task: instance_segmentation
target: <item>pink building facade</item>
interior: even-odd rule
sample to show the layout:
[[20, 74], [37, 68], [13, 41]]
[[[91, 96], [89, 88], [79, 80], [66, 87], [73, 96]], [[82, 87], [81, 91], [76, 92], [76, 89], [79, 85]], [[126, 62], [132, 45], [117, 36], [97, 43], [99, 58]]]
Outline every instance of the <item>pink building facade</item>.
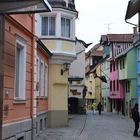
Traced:
[[123, 82], [119, 81], [118, 78], [118, 66], [116, 61], [111, 61], [110, 64], [110, 88], [109, 97], [111, 105], [111, 111], [119, 112], [121, 111], [122, 113], [123, 109], [123, 103], [124, 95], [123, 96], [124, 91], [123, 93], [124, 89]]

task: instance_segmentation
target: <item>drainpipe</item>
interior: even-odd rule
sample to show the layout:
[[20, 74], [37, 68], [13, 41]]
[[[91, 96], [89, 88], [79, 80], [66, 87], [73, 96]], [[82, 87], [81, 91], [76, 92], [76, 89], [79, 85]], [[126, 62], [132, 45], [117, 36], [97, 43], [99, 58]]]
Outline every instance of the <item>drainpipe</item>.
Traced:
[[[34, 57], [35, 43], [35, 37], [33, 37], [32, 40], [32, 69], [31, 67], [32, 73], [32, 79], [31, 77], [32, 82], [31, 87], [32, 85], [31, 92], [31, 113], [32, 127], [31, 135], [31, 139], [34, 140], [34, 95], [35, 97], [34, 92]], [[35, 25], [34, 26], [35, 17], [34, 16], [36, 15], [33, 15], [32, 20], [32, 32], [34, 35], [34, 31]]]
[[127, 21], [127, 19], [125, 19], [125, 22], [131, 25], [135, 26], [139, 28], [138, 31], [139, 33], [140, 31], [140, 12], [138, 12], [138, 25], [135, 24]]
[[139, 26], [133, 23], [129, 22], [125, 19], [125, 22], [131, 25], [138, 27]]
[[3, 99], [4, 89], [3, 91], [4, 85], [4, 43], [5, 29], [5, 16], [2, 14], [0, 14], [0, 32], [1, 30], [0, 35], [0, 84], [1, 82], [0, 87], [0, 140], [2, 140], [2, 132], [3, 118]]

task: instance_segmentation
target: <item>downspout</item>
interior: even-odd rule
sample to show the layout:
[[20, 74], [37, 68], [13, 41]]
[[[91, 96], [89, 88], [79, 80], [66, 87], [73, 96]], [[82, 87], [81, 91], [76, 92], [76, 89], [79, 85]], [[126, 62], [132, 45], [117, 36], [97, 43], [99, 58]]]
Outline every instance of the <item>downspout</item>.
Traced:
[[[32, 125], [31, 136], [31, 140], [34, 140], [34, 57], [35, 43], [35, 38], [33, 35], [32, 42], [32, 69], [31, 67], [32, 71], [32, 76], [31, 81], [32, 79], [31, 83], [32, 81], [31, 87], [32, 85], [31, 92], [31, 117]], [[35, 30], [34, 29], [35, 27], [34, 22], [35, 24], [34, 20], [35, 22], [35, 16], [33, 13], [32, 18], [32, 31], [31, 31], [34, 35]]]
[[131, 25], [138, 27], [138, 32], [140, 32], [140, 12], [138, 12], [138, 25], [135, 24], [127, 21], [127, 18], [125, 18], [125, 22]]
[[5, 16], [2, 14], [0, 14], [0, 31], [1, 29], [0, 36], [0, 84], [1, 82], [0, 87], [0, 140], [2, 140], [2, 133], [3, 119], [3, 99], [4, 89], [3, 91], [4, 87], [4, 44], [5, 30]]

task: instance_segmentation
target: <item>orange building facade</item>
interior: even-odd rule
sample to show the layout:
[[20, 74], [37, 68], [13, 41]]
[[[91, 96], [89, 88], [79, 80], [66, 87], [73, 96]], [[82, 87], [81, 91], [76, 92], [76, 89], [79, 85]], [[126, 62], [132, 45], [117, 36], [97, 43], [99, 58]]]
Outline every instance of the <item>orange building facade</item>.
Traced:
[[48, 110], [48, 93], [49, 75], [49, 59], [51, 58], [52, 54], [41, 41], [42, 40], [37, 39], [37, 48], [35, 50], [35, 54], [34, 59], [35, 57], [34, 70], [34, 107], [33, 111], [34, 117], [34, 126], [36, 126], [34, 130], [34, 136], [38, 136], [39, 133], [43, 130], [47, 128], [47, 124], [48, 116], [47, 118]]
[[28, 14], [26, 15], [19, 15], [5, 16], [5, 42], [4, 40], [5, 45], [4, 58], [5, 56], [4, 67], [4, 86], [3, 91], [4, 89], [3, 102], [3, 140], [14, 140], [25, 139], [30, 140], [32, 136], [32, 131], [33, 123], [32, 125], [33, 111], [33, 100], [34, 72], [34, 49], [35, 41], [33, 33], [34, 35], [34, 15]]

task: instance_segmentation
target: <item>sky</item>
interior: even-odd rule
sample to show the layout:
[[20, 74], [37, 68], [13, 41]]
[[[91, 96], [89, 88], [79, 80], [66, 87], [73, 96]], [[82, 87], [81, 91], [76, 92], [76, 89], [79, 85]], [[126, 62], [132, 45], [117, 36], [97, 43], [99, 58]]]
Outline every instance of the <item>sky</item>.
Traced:
[[[133, 33], [133, 25], [131, 25], [125, 22], [125, 16], [127, 8], [128, 2], [129, 0], [86, 0], [75, 0], [75, 3], [76, 9], [78, 12], [78, 17], [76, 20], [76, 37], [88, 43], [92, 42], [93, 44], [87, 49], [85, 50], [87, 51], [92, 47], [98, 43], [99, 43], [101, 35], [111, 33], [121, 34], [129, 33]], [[135, 17], [129, 20], [128, 21], [132, 22], [136, 24], [137, 24], [137, 14]]]

